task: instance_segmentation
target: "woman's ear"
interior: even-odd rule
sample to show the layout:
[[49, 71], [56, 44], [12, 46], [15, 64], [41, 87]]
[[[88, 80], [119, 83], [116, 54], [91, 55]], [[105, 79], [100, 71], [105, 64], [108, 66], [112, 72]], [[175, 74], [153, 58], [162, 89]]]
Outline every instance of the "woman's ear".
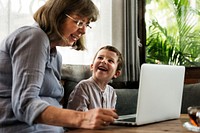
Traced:
[[93, 66], [95, 65], [91, 64], [90, 66], [90, 70], [93, 71]]
[[116, 70], [116, 72], [114, 76], [112, 77], [115, 78], [116, 78], [120, 76], [122, 72], [121, 70]]

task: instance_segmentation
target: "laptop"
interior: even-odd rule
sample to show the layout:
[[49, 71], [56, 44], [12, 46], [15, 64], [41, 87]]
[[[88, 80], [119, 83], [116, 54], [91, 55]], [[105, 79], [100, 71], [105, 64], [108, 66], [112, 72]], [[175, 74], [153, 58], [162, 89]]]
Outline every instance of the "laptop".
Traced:
[[182, 101], [182, 97], [184, 81], [185, 71], [185, 67], [183, 66], [162, 65], [158, 64], [146, 64], [146, 63], [141, 66], [141, 68], [139, 86], [137, 104], [136, 114], [132, 114], [120, 116], [119, 115], [119, 119], [115, 120], [114, 125], [126, 125], [131, 126], [148, 124], [163, 121], [172, 119], [176, 119], [180, 117], [181, 107]]

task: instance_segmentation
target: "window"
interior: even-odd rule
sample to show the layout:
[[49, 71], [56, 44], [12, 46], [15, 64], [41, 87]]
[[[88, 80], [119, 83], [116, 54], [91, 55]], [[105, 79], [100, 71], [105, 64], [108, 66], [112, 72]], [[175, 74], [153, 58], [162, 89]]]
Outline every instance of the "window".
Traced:
[[[93, 24], [92, 25], [92, 29], [88, 29], [86, 35], [86, 44], [87, 50], [85, 51], [80, 51], [72, 50], [68, 47], [61, 47], [63, 48], [58, 47], [58, 51], [62, 54], [63, 60], [63, 64], [90, 64], [92, 60], [92, 58], [101, 45], [110, 44], [112, 43], [111, 37], [112, 39], [111, 20], [112, 19], [111, 12], [111, 7], [112, 1], [102, 0], [101, 1], [97, 0], [92, 1], [96, 4], [100, 11], [100, 18]], [[38, 8], [44, 4], [46, 0], [0, 0], [0, 32], [0, 41], [1, 41], [10, 33], [19, 27], [27, 25], [32, 25], [34, 22], [33, 17], [32, 17], [34, 13]]]
[[193, 66], [200, 66], [200, 46], [199, 48], [200, 40], [199, 36], [200, 34], [200, 26], [199, 22], [200, 18], [199, 11], [199, 1], [195, 0], [179, 0], [181, 1], [173, 0], [164, 0], [160, 1], [154, 0], [146, 0], [146, 9], [145, 18], [147, 34], [146, 43], [146, 61], [152, 63], [157, 63], [177, 65], [182, 65], [190, 67]]
[[[148, 19], [152, 19], [152, 20], [158, 17], [157, 19], [159, 23], [154, 23], [155, 25], [159, 26], [166, 26], [166, 21], [162, 21], [166, 19], [167, 15], [172, 15], [172, 13], [177, 13], [172, 10], [166, 14], [167, 10], [165, 10], [167, 6], [162, 5], [168, 2], [175, 2], [175, 0], [168, 1], [168, 0], [159, 1], [155, 0], [143, 0], [139, 2], [139, 17], [140, 23], [143, 25], [139, 25], [139, 34], [141, 37], [142, 42], [147, 46], [143, 47], [140, 51], [140, 53], [142, 57], [143, 62], [152, 62], [156, 63], [156, 59], [158, 59], [157, 62], [158, 60], [157, 64], [160, 60], [155, 56], [152, 55], [156, 55], [160, 53], [157, 51], [157, 53], [152, 51], [149, 53], [150, 47], [148, 49], [149, 41], [148, 34], [146, 39], [146, 31], [150, 26], [148, 25], [149, 21]], [[198, 45], [190, 44], [193, 40], [193, 37], [196, 37], [197, 40], [196, 43], [199, 44], [199, 34], [200, 23], [194, 23], [192, 22], [198, 22], [199, 20], [199, 7], [200, 1], [196, 0], [179, 0], [181, 1], [176, 1], [183, 5], [188, 4], [190, 8], [189, 7], [189, 11], [193, 10], [192, 15], [186, 15], [189, 19], [188, 18], [189, 21], [185, 21], [186, 25], [190, 20], [194, 25], [195, 29], [194, 26], [190, 35], [193, 34], [193, 36], [184, 42], [191, 41], [186, 45], [188, 49], [188, 47], [193, 45], [188, 51], [193, 52], [190, 55], [194, 54], [193, 58], [190, 62], [191, 64], [184, 62], [182, 62], [175, 65], [186, 65], [185, 82], [187, 84], [200, 82], [200, 70], [199, 66], [200, 66], [199, 56], [200, 54]], [[151, 16], [151, 17], [147, 15], [148, 14], [150, 14], [150, 10], [154, 13], [154, 17]], [[158, 50], [158, 47], [154, 47], [150, 50]], [[146, 25], [144, 26], [142, 22], [146, 21]], [[152, 53], [150, 58], [154, 60], [149, 60], [149, 58], [151, 52]], [[169, 18], [170, 22], [175, 22], [170, 18]], [[155, 9], [159, 9], [160, 12], [153, 10]], [[161, 63], [163, 63], [162, 57], [161, 59]], [[154, 5], [155, 7], [153, 8], [150, 7]], [[182, 54], [184, 55], [185, 54], [187, 56], [186, 52]], [[164, 50], [160, 49], [162, 51], [166, 51], [168, 50]], [[184, 11], [184, 8], [182, 8], [182, 11]], [[146, 12], [146, 17], [145, 19], [145, 14]], [[146, 27], [146, 30], [143, 28]], [[168, 63], [171, 64], [175, 64], [173, 63]], [[184, 14], [185, 13], [181, 14], [184, 15]], [[163, 58], [166, 59], [166, 57]], [[185, 58], [186, 59], [190, 57]], [[170, 16], [173, 17], [175, 16]], [[183, 16], [182, 19], [184, 18]]]

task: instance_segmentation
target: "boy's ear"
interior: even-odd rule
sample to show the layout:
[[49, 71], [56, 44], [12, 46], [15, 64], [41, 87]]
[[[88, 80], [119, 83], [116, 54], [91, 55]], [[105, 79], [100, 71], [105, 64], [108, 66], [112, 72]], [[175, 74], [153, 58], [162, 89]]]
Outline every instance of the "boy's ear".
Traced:
[[115, 78], [116, 78], [120, 76], [122, 72], [121, 70], [116, 70], [116, 72], [114, 76], [112, 77]]

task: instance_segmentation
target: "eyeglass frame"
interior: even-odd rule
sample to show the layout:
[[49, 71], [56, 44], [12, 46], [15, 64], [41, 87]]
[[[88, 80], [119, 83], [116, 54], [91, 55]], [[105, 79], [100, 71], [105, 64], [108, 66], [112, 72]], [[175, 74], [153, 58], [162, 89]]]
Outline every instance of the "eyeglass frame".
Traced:
[[67, 14], [65, 14], [66, 16], [75, 22], [78, 28], [83, 28], [83, 26], [89, 27], [91, 29], [93, 28], [88, 24], [85, 22], [81, 20], [74, 19], [74, 18]]

